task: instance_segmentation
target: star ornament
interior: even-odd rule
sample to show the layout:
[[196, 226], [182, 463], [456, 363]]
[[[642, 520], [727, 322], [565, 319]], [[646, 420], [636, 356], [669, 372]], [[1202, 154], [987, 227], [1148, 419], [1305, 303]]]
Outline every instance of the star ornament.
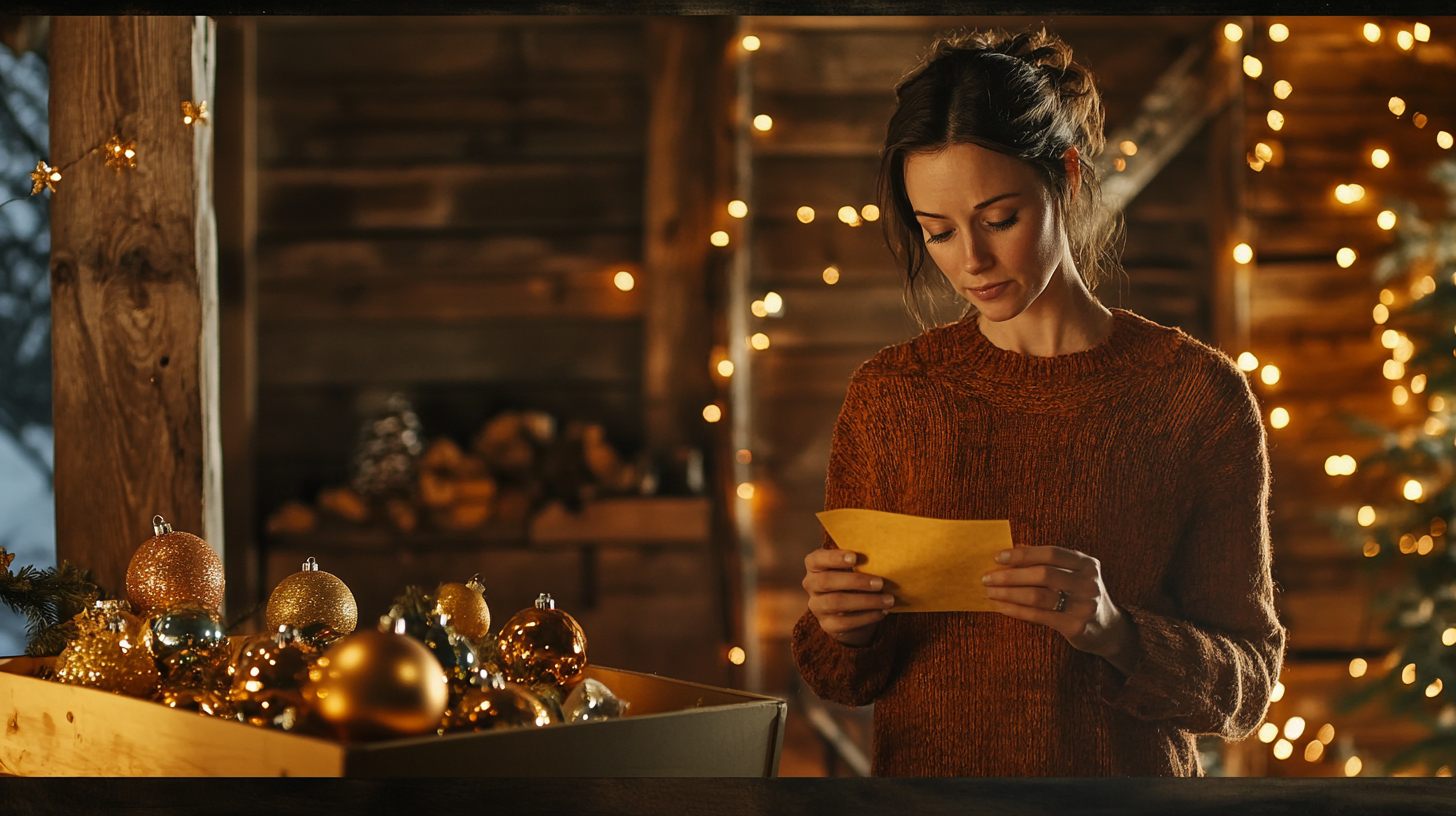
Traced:
[[106, 154], [105, 162], [107, 166], [114, 168], [118, 173], [124, 168], [136, 168], [136, 162], [135, 141], [123, 141], [117, 136], [112, 136], [104, 147]]
[[55, 183], [60, 181], [62, 177], [60, 171], [41, 160], [37, 162], [36, 169], [29, 174], [33, 184], [31, 195], [36, 195], [44, 188], [55, 194]]
[[206, 100], [195, 104], [189, 100], [181, 103], [184, 124], [189, 126], [200, 123], [204, 125], [209, 124], [208, 117], [208, 106]]

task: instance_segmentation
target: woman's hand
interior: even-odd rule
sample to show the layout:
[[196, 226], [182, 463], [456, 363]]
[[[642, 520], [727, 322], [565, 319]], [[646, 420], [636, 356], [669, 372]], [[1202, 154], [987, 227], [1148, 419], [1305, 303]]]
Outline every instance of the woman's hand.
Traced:
[[[1131, 674], [1137, 663], [1135, 636], [1127, 615], [1115, 605], [1106, 590], [1097, 559], [1078, 551], [1052, 546], [1019, 546], [997, 554], [997, 561], [1008, 566], [988, 573], [982, 578], [988, 596], [1002, 614], [1050, 627], [1060, 633], [1076, 649], [1104, 657], [1127, 676]], [[1061, 596], [1058, 591], [1066, 595], [1061, 611], [1055, 611]]]
[[806, 574], [802, 584], [810, 596], [808, 606], [825, 632], [842, 644], [854, 646], [865, 646], [873, 638], [877, 625], [888, 613], [894, 602], [892, 594], [881, 594], [883, 578], [853, 571], [853, 565], [857, 562], [858, 554], [838, 549], [821, 549], [810, 552], [805, 558]]

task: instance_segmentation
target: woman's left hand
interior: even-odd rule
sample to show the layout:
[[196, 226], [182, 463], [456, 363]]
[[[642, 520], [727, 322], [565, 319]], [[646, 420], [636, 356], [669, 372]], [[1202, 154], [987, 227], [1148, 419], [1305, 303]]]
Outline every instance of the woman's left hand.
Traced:
[[[1000, 552], [996, 560], [1007, 568], [992, 571], [983, 577], [987, 595], [1002, 614], [1050, 627], [1060, 633], [1076, 649], [1103, 657], [1128, 676], [1137, 662], [1135, 635], [1127, 615], [1116, 606], [1108, 594], [1100, 572], [1100, 561], [1084, 553], [1056, 546], [1019, 546]], [[1066, 594], [1061, 611], [1056, 611], [1061, 592]]]

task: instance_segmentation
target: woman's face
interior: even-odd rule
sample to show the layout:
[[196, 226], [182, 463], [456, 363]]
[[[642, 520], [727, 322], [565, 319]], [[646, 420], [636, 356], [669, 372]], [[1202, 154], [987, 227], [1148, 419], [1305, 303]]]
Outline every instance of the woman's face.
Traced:
[[973, 144], [955, 144], [937, 153], [911, 154], [904, 165], [906, 191], [921, 227], [928, 252], [958, 293], [973, 303], [984, 317], [997, 323], [1021, 315], [1041, 294], [1069, 254], [1052, 195], [1031, 167], [1009, 156]]

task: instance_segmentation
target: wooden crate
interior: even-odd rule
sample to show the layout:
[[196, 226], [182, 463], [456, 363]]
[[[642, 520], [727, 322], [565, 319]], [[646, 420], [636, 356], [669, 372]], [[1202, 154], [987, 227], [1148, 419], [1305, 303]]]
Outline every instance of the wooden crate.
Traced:
[[602, 667], [589, 667], [586, 676], [598, 679], [631, 704], [628, 717], [608, 721], [348, 744], [287, 733], [170, 709], [148, 701], [27, 677], [35, 661], [0, 659], [0, 710], [6, 721], [0, 740], [0, 773], [31, 776], [319, 776], [342, 777], [419, 776], [583, 776], [588, 777], [777, 776], [787, 709], [782, 699]]

